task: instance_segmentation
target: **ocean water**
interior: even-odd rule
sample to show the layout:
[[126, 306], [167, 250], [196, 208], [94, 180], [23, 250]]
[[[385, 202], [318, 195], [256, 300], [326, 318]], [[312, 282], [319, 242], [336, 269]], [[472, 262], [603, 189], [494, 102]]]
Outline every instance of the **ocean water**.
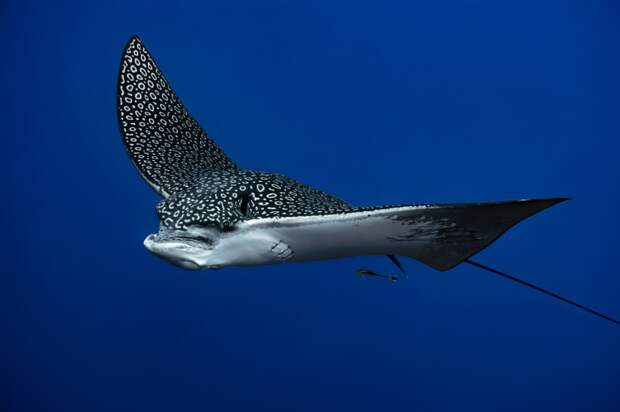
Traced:
[[283, 173], [357, 204], [488, 201], [520, 198], [566, 196], [574, 198], [523, 222], [476, 258], [616, 317], [620, 317], [620, 272], [617, 267], [619, 216], [620, 11], [616, 2], [517, 1], [367, 2], [99, 2], [64, 2], [4, 1], [0, 6], [0, 32], [3, 38], [1, 163], [2, 227], [0, 409], [11, 411], [231, 411], [235, 410], [480, 411], [620, 411], [620, 328], [541, 294], [469, 266], [441, 273], [403, 258], [409, 277], [396, 283], [358, 277], [353, 273], [359, 266], [390, 274], [396, 269], [383, 257], [194, 272], [183, 271], [162, 261], [142, 248], [143, 237], [157, 230], [156, 195], [140, 178], [121, 144], [115, 110], [115, 86], [121, 52], [130, 35], [139, 34], [186, 105], [217, 143], [242, 167]]

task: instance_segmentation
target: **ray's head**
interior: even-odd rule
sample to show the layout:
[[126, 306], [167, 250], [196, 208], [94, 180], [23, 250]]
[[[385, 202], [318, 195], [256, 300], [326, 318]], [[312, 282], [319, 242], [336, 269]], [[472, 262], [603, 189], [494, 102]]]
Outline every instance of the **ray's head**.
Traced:
[[128, 41], [122, 56], [117, 85], [117, 113], [123, 143], [133, 163], [147, 183], [165, 199], [156, 207], [160, 218], [160, 233], [149, 235], [144, 242], [147, 249], [170, 262], [188, 269], [196, 269], [209, 266], [208, 257], [218, 243], [222, 233], [236, 219], [217, 203], [211, 193], [201, 191], [200, 178], [212, 172], [233, 173], [240, 169], [235, 164], [211, 139], [185, 107], [140, 39], [135, 35]]
[[219, 265], [211, 263], [209, 258], [223, 237], [231, 235], [235, 230], [235, 225], [248, 218], [249, 203], [253, 202], [248, 195], [232, 186], [222, 190], [216, 190], [206, 182], [199, 181], [195, 186], [185, 191], [179, 192], [161, 201], [156, 208], [160, 223], [159, 233], [148, 236], [144, 242], [145, 247], [153, 253], [178, 266], [189, 269], [213, 268]]
[[[190, 269], [218, 267], [223, 264], [252, 264], [264, 262], [273, 256], [267, 246], [270, 241], [253, 234], [236, 237], [240, 222], [253, 219], [334, 213], [349, 210], [349, 206], [340, 200], [280, 175], [242, 170], [219, 148], [187, 110], [140, 39], [134, 35], [127, 44], [122, 55], [117, 85], [117, 112], [122, 140], [132, 162], [142, 177], [163, 199], [157, 207], [160, 224], [160, 232], [148, 236], [144, 242], [146, 248], [155, 254], [179, 266]], [[218, 258], [214, 257], [219, 247]]]
[[221, 235], [218, 229], [213, 227], [201, 226], [196, 225], [181, 230], [173, 229], [162, 226], [157, 234], [151, 234], [146, 237], [144, 241], [144, 245], [150, 252], [175, 265], [186, 269], [195, 270], [209, 268], [217, 268], [217, 265], [209, 265], [209, 259], [219, 241]]

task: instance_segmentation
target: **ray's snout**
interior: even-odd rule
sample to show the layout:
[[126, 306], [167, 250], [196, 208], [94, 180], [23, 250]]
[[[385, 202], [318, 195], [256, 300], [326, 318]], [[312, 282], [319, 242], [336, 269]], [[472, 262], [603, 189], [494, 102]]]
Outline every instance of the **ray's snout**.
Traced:
[[197, 270], [202, 267], [192, 258], [192, 247], [181, 241], [172, 239], [162, 239], [158, 234], [150, 234], [145, 239], [143, 243], [148, 250], [159, 257], [177, 266], [190, 270]]

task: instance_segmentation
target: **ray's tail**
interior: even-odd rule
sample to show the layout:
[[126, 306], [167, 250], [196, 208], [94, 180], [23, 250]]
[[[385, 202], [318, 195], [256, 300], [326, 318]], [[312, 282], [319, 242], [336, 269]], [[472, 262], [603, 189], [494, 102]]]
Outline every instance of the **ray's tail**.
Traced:
[[583, 310], [593, 315], [601, 318], [620, 326], [620, 321], [617, 320], [609, 316], [564, 297], [560, 295], [528, 282], [506, 273], [469, 259], [465, 260], [466, 263], [489, 272], [500, 276], [533, 289]]

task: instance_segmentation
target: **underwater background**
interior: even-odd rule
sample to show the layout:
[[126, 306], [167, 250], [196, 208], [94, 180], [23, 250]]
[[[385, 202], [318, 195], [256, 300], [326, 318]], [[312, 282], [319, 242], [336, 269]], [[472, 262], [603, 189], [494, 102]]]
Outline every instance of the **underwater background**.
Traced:
[[144, 250], [142, 239], [157, 230], [156, 195], [141, 179], [121, 144], [115, 111], [116, 79], [122, 49], [131, 35], [138, 33], [189, 110], [222, 148], [242, 167], [283, 173], [359, 205], [432, 202], [463, 202], [565, 196], [574, 198], [523, 222], [475, 258], [615, 317], [620, 317], [619, 224], [620, 178], [620, 6], [614, 1], [516, 1], [358, 2], [262, 2], [219, 1], [158, 3], [146, 1], [66, 2], [2, 1], [0, 9], [3, 132], [0, 141], [2, 252], [1, 274], [0, 409], [10, 411], [231, 411], [235, 410], [478, 411], [620, 411], [620, 327], [469, 265], [440, 273], [403, 258], [409, 277], [394, 283], [354, 275], [360, 266], [393, 274], [397, 270], [384, 256], [190, 273], [172, 266]]

